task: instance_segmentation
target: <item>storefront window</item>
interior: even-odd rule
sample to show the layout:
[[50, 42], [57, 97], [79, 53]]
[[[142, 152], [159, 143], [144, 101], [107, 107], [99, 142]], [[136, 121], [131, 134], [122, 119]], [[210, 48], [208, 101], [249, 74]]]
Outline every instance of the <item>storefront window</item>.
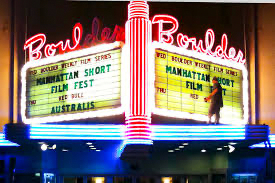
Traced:
[[246, 173], [242, 174], [234, 174], [232, 175], [230, 183], [256, 183], [257, 181], [257, 174], [253, 174]]

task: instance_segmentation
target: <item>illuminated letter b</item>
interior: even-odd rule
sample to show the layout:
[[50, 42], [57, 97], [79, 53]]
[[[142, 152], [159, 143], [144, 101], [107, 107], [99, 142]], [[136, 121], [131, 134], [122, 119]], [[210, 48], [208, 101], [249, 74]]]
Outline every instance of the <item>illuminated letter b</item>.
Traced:
[[[178, 23], [177, 19], [169, 15], [155, 15], [153, 18], [152, 23], [154, 24], [158, 23], [159, 24], [158, 31], [158, 41], [164, 43], [173, 44], [174, 40], [172, 34], [176, 32], [178, 28]], [[167, 30], [163, 30], [163, 23], [168, 23], [173, 24], [173, 26], [172, 28]]]

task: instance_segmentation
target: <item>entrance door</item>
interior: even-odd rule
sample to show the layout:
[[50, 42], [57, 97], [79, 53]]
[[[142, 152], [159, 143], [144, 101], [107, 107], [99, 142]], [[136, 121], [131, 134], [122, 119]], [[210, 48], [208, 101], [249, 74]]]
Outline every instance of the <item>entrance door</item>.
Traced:
[[153, 177], [145, 176], [141, 176], [136, 178], [136, 183], [156, 183], [156, 179]]
[[132, 183], [133, 179], [132, 177], [124, 177], [126, 176], [122, 177], [117, 177], [116, 175], [113, 179], [113, 183]]
[[224, 174], [213, 174], [212, 178], [212, 182], [215, 183], [226, 183], [226, 175]]
[[63, 183], [83, 183], [83, 177], [64, 177], [63, 179]]

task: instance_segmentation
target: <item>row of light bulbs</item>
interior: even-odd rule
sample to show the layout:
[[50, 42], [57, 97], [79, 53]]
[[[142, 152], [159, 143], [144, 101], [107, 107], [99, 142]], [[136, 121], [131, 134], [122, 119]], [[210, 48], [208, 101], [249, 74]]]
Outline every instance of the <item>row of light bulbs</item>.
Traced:
[[95, 150], [96, 152], [100, 152], [101, 150], [100, 149], [96, 149], [96, 147], [92, 144], [94, 143], [89, 142], [85, 143], [88, 145], [91, 150]]
[[174, 149], [176, 150], [168, 150], [168, 152], [170, 152], [179, 151], [179, 150], [184, 148], [184, 146], [190, 145], [187, 143], [182, 143], [182, 145], [181, 145], [177, 148]]
[[51, 146], [50, 146], [43, 142], [40, 142], [38, 143], [42, 145], [40, 146], [42, 151], [47, 151], [45, 150], [50, 149], [55, 150], [57, 146], [55, 145], [57, 144], [55, 144]]
[[[232, 153], [235, 149], [236, 148], [232, 145], [234, 145], [238, 144], [234, 142], [230, 142], [230, 143], [227, 144], [229, 145], [225, 145], [224, 148], [229, 147], [227, 148], [229, 148], [229, 153]], [[168, 150], [169, 154], [170, 153], [177, 151], [180, 151], [178, 150], [185, 148], [183, 147], [189, 144], [187, 143], [183, 143], [183, 144], [179, 146], [180, 147], [173, 149], [175, 150]], [[217, 148], [218, 151], [220, 151], [224, 149], [221, 147]], [[201, 152], [207, 152], [206, 149], [202, 149]]]
[[[56, 149], [57, 145], [56, 147], [56, 144], [55, 144], [51, 146], [50, 146], [43, 142], [40, 142], [38, 143], [42, 145], [40, 147], [42, 151], [46, 151], [48, 149], [52, 149], [52, 150]], [[85, 143], [88, 145], [91, 150], [95, 150], [96, 152], [100, 152], [101, 150], [96, 148], [93, 144], [94, 143], [89, 142]], [[63, 153], [64, 152], [70, 151], [67, 149], [62, 149]]]

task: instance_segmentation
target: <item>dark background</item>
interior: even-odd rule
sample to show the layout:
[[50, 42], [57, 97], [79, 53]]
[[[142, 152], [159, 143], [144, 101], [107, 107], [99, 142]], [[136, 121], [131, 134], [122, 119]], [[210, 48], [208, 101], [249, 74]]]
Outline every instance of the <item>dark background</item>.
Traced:
[[[116, 25], [124, 26], [127, 19], [127, 7], [130, 2], [124, 1], [76, 1], [54, 0], [22, 0], [16, 8], [20, 11], [17, 18], [25, 28], [24, 31], [20, 32], [24, 38], [29, 38], [38, 33], [44, 33], [47, 37], [47, 42], [55, 42], [60, 40], [71, 39], [72, 30], [75, 23], [80, 22], [83, 26], [84, 31], [83, 36], [91, 32], [92, 19], [97, 16], [102, 22], [104, 27], [108, 27], [113, 29]], [[244, 14], [247, 4], [217, 3], [198, 3], [168, 2], [148, 2], [150, 10], [150, 18], [157, 14], [168, 14], [177, 18], [180, 24], [178, 32], [199, 38], [204, 39], [204, 35], [207, 29], [211, 27], [214, 31], [216, 36], [216, 43], [220, 42], [222, 34], [227, 33], [229, 40], [229, 46], [233, 46], [239, 49], [244, 49]]]

